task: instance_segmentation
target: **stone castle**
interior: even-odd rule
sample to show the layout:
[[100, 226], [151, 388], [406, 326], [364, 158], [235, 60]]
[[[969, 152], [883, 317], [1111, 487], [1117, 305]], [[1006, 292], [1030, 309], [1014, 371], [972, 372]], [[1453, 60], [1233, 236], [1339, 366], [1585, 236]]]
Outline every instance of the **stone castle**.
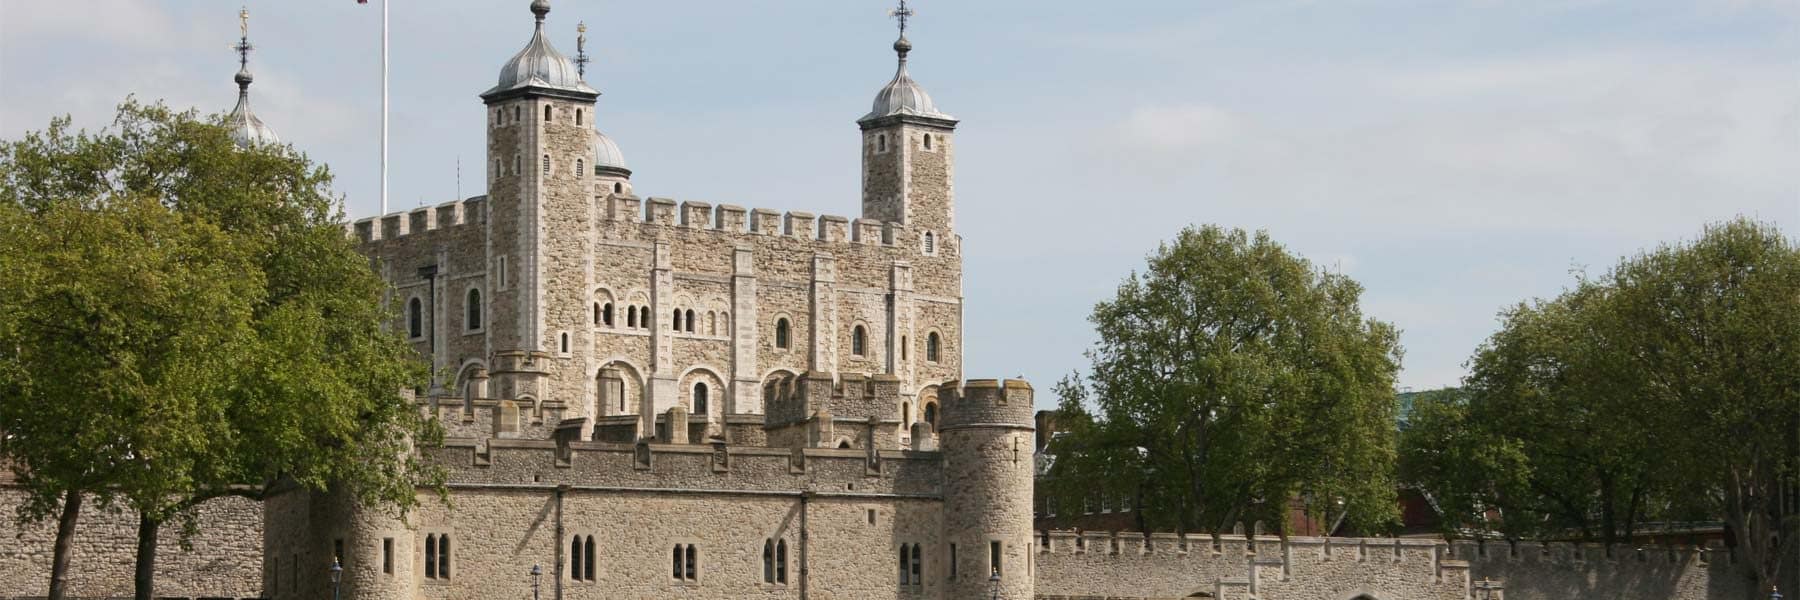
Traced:
[[[1039, 598], [1427, 599], [1744, 598], [1749, 588], [1725, 551], [1449, 543], [1433, 540], [1033, 532], [1033, 389], [1022, 380], [963, 380], [962, 237], [954, 225], [956, 125], [908, 74], [904, 2], [897, 71], [860, 120], [861, 218], [818, 216], [636, 196], [619, 146], [599, 131], [598, 92], [545, 36], [548, 0], [535, 0], [535, 32], [481, 97], [487, 138], [487, 194], [458, 202], [356, 221], [349, 232], [391, 285], [401, 329], [430, 364], [434, 383], [416, 395], [420, 410], [444, 424], [447, 443], [421, 453], [450, 472], [447, 503], [430, 496], [405, 518], [337, 495], [291, 490], [258, 503], [228, 498], [202, 505], [191, 549], [164, 535], [158, 596], [186, 598], [355, 599], [572, 598], [1020, 599]], [[72, 592], [81, 597], [130, 596], [134, 518], [90, 510], [77, 533]], [[0, 599], [43, 596], [49, 567], [50, 527], [21, 528], [0, 523]], [[250, 111], [246, 67], [233, 120], [239, 144], [276, 143], [276, 135]], [[20, 497], [0, 484], [0, 505]], [[342, 567], [338, 589], [328, 575], [334, 562]]]

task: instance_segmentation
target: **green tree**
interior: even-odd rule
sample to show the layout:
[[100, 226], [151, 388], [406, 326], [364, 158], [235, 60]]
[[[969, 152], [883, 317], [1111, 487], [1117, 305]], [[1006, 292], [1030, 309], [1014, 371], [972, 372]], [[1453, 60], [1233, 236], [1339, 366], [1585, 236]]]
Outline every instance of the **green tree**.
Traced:
[[1663, 246], [1623, 261], [1610, 275], [1617, 294], [1618, 351], [1640, 379], [1631, 383], [1648, 409], [1648, 426], [1657, 443], [1668, 447], [1666, 470], [1697, 492], [1677, 495], [1706, 502], [1711, 514], [1720, 515], [1736, 536], [1738, 556], [1765, 592], [1775, 584], [1798, 590], [1800, 554], [1800, 247], [1769, 224], [1740, 219], [1710, 226], [1694, 241]]
[[151, 199], [126, 197], [101, 203], [58, 202], [28, 213], [13, 203], [0, 208], [0, 271], [9, 274], [0, 287], [0, 429], [6, 431], [0, 450], [14, 462], [19, 482], [30, 494], [16, 517], [29, 522], [59, 513], [49, 597], [65, 595], [70, 539], [86, 493], [107, 507], [155, 479], [173, 487], [193, 484], [186, 467], [145, 474], [139, 467], [154, 460], [160, 466], [202, 453], [224, 419], [217, 386], [236, 353], [247, 349], [251, 341], [249, 296], [260, 286], [251, 262], [216, 226], [182, 217]]
[[[77, 428], [126, 415], [108, 412], [107, 402], [153, 403], [161, 393], [189, 402], [117, 424], [123, 443], [57, 450], [37, 447], [69, 441], [20, 433], [12, 419], [31, 420], [28, 409], [0, 413], [0, 428], [10, 431], [6, 449], [27, 481], [41, 483], [42, 506], [67, 505], [72, 493], [89, 492], [124, 503], [140, 516], [136, 587], [140, 600], [153, 595], [155, 548], [161, 526], [208, 499], [231, 495], [257, 498], [278, 481], [292, 481], [316, 490], [341, 486], [366, 503], [406, 508], [416, 504], [415, 486], [441, 484], [442, 474], [418, 460], [413, 443], [435, 443], [441, 434], [401, 391], [423, 383], [423, 367], [410, 347], [386, 326], [392, 314], [382, 300], [386, 287], [344, 234], [339, 201], [329, 194], [330, 173], [284, 147], [237, 148], [218, 121], [127, 101], [110, 129], [97, 134], [71, 133], [66, 119], [0, 147], [0, 203], [8, 206], [8, 245], [55, 234], [49, 217], [68, 210], [109, 211], [135, 202], [152, 204], [197, 231], [216, 231], [224, 252], [169, 260], [163, 274], [232, 260], [221, 301], [240, 310], [226, 314], [200, 306], [168, 318], [165, 330], [185, 330], [188, 321], [223, 320], [237, 335], [230, 343], [169, 347], [135, 334], [117, 348], [83, 347], [79, 337], [63, 343], [17, 324], [57, 317], [31, 313], [43, 291], [9, 285], [0, 295], [21, 308], [20, 316], [0, 322], [0, 347], [24, 349], [3, 357], [0, 385], [24, 398], [14, 406], [60, 403]], [[96, 388], [51, 396], [38, 391], [56, 361], [69, 360], [68, 352], [96, 365], [158, 361], [203, 363], [162, 388], [108, 392], [107, 374], [94, 369], [60, 372]], [[118, 328], [152, 316], [123, 299], [131, 289], [108, 288], [92, 292], [104, 309], [81, 314], [97, 328]], [[45, 271], [74, 270], [79, 280], [105, 276], [101, 266], [76, 259], [65, 265], [32, 265], [54, 254], [9, 251], [7, 260]], [[106, 468], [85, 470], [49, 459], [73, 454]], [[54, 342], [71, 345], [61, 357], [38, 351]], [[20, 517], [44, 518], [44, 508]], [[104, 235], [86, 241], [105, 246]]]
[[1771, 225], [1742, 219], [1708, 226], [1697, 240], [1667, 245], [1622, 260], [1598, 279], [1586, 279], [1554, 300], [1522, 305], [1505, 312], [1502, 328], [1474, 355], [1465, 400], [1422, 404], [1403, 441], [1402, 470], [1408, 480], [1426, 489], [1446, 508], [1450, 528], [1497, 529], [1507, 535], [1575, 535], [1589, 539], [1624, 541], [1646, 520], [1722, 519], [1732, 531], [1740, 563], [1765, 593], [1779, 581], [1795, 588], [1800, 551], [1800, 249]]
[[1445, 514], [1444, 525], [1449, 531], [1498, 532], [1509, 537], [1575, 538], [1609, 543], [1629, 540], [1642, 522], [1662, 517], [1659, 472], [1664, 448], [1650, 439], [1634, 368], [1617, 350], [1613, 291], [1595, 282], [1583, 281], [1578, 287], [1553, 300], [1515, 306], [1503, 314], [1503, 326], [1470, 359], [1471, 372], [1460, 395], [1418, 401], [1414, 423], [1402, 434], [1401, 471], [1405, 480], [1431, 492]]
[[1128, 276], [1113, 300], [1098, 304], [1091, 318], [1101, 339], [1089, 355], [1092, 366], [1087, 377], [1071, 376], [1060, 384], [1060, 416], [1069, 434], [1054, 442], [1050, 492], [1067, 505], [1077, 505], [1094, 489], [1134, 488], [1146, 528], [1230, 530], [1234, 523], [1255, 520], [1285, 524], [1290, 500], [1300, 500], [1312, 514], [1371, 529], [1389, 525], [1398, 517], [1392, 467], [1395, 456], [1395, 378], [1401, 353], [1394, 327], [1363, 316], [1358, 305], [1362, 287], [1348, 277], [1318, 269], [1260, 233], [1208, 227], [1186, 229], [1150, 257], [1146, 273]]

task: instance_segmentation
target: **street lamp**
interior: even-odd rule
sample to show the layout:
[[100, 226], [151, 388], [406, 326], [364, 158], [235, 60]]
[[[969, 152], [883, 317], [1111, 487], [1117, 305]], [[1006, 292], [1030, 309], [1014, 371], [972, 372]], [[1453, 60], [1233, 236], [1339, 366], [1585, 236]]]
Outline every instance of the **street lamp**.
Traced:
[[533, 590], [533, 600], [538, 600], [539, 596], [539, 581], [542, 573], [541, 566], [534, 564], [530, 572], [533, 578], [532, 588]]
[[342, 572], [342, 568], [338, 559], [335, 556], [333, 563], [330, 569], [330, 580], [333, 585], [333, 599], [338, 600], [340, 592]]
[[996, 571], [991, 574], [990, 581], [992, 588], [992, 600], [999, 600], [999, 586], [1001, 579], [1000, 574]]

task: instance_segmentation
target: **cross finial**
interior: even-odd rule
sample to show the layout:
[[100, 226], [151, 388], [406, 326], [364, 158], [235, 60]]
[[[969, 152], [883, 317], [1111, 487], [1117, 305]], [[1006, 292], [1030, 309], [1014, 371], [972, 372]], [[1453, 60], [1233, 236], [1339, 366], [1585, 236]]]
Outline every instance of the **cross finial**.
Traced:
[[577, 53], [574, 61], [578, 68], [578, 72], [581, 76], [585, 77], [585, 66], [591, 61], [585, 50], [586, 33], [587, 29], [584, 20], [578, 23]]
[[889, 11], [888, 15], [897, 20], [900, 34], [904, 36], [909, 18], [917, 13], [907, 6], [906, 0], [898, 0], [898, 7]]
[[246, 8], [241, 8], [239, 13], [240, 27], [240, 41], [231, 48], [240, 54], [240, 69], [247, 69], [248, 54], [254, 47], [247, 41], [247, 34], [249, 14]]

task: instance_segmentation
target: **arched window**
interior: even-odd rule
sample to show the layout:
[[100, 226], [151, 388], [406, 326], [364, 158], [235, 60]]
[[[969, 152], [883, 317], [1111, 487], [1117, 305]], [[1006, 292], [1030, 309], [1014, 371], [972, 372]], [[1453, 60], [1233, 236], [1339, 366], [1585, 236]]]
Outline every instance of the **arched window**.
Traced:
[[707, 313], [706, 324], [706, 331], [708, 335], [716, 335], [718, 334], [716, 313], [710, 311]]
[[731, 334], [729, 312], [721, 312], [719, 315], [719, 330], [725, 335], [730, 336]]
[[912, 556], [910, 552], [910, 545], [906, 544], [902, 544], [899, 548], [898, 562], [899, 572], [899, 584], [903, 586], [912, 585], [912, 570], [911, 566]]
[[930, 134], [925, 134], [923, 137], [923, 145], [926, 150], [929, 150], [933, 148], [933, 136]]
[[552, 121], [552, 108], [549, 104], [544, 107], [544, 115], [543, 120], [547, 123]]
[[593, 305], [593, 323], [596, 325], [600, 325], [602, 321], [601, 304], [597, 302]]
[[879, 134], [877, 138], [877, 152], [885, 152], [887, 148], [886, 138], [885, 134]]
[[541, 165], [541, 169], [543, 174], [548, 175], [550, 172], [550, 158], [548, 154], [542, 155]]
[[601, 313], [602, 322], [605, 326], [610, 327], [614, 326], [614, 317], [613, 304], [609, 302], [603, 305]]
[[785, 539], [777, 541], [776, 548], [776, 583], [785, 584], [788, 582], [787, 571], [787, 548]]
[[429, 579], [433, 579], [437, 578], [437, 551], [436, 538], [435, 534], [430, 534], [426, 536], [425, 545], [425, 558], [424, 562], [425, 572], [425, 577]]
[[784, 318], [777, 320], [775, 328], [775, 346], [779, 349], [788, 349], [790, 346], [790, 328], [788, 320]]
[[495, 176], [500, 176], [504, 175], [503, 166], [501, 159], [495, 157], [494, 161], [492, 174]]
[[569, 567], [570, 579], [579, 581], [583, 579], [583, 556], [582, 551], [585, 547], [582, 543], [582, 536], [576, 535], [571, 542], [570, 553], [570, 569]]
[[596, 578], [596, 565], [597, 561], [596, 550], [596, 544], [592, 535], [586, 537], [584, 544], [585, 548], [584, 559], [585, 579], [593, 582]]
[[476, 331], [481, 329], [483, 325], [482, 302], [480, 291], [476, 289], [471, 289], [467, 292], [466, 299], [465, 329], [469, 331]]
[[627, 307], [627, 328], [637, 328], [638, 324], [637, 311], [636, 306]]
[[902, 402], [901, 407], [900, 414], [903, 424], [910, 425], [911, 421], [911, 407], [909, 402]]
[[770, 584], [775, 583], [775, 552], [773, 540], [765, 540], [762, 557], [763, 557], [763, 582]]
[[703, 382], [696, 383], [693, 392], [693, 406], [694, 414], [699, 415], [704, 415], [709, 414], [709, 393], [708, 386]]
[[696, 331], [695, 318], [695, 312], [691, 309], [685, 311], [685, 331], [689, 333], [693, 333]]
[[921, 548], [919, 544], [913, 544], [911, 547], [911, 579], [914, 585], [923, 585], [922, 572]]
[[682, 331], [682, 318], [683, 314], [681, 309], [674, 309], [672, 315], [672, 330], [678, 332]]
[[851, 449], [852, 446], [849, 440], [841, 440], [837, 447], [840, 449]]
[[576, 108], [575, 113], [575, 124], [579, 126], [583, 124], [583, 112], [581, 108]]
[[450, 565], [451, 547], [450, 538], [448, 534], [439, 535], [438, 544], [437, 569], [439, 578], [447, 580], [450, 576]]
[[672, 552], [672, 577], [678, 580], [693, 581], [697, 580], [697, 550], [695, 546], [690, 544], [676, 544]]
[[613, 189], [614, 193], [622, 193], [622, 183], [615, 182]]
[[935, 253], [935, 237], [933, 233], [928, 231], [923, 234], [923, 250], [925, 254], [930, 255]]
[[593, 536], [575, 535], [572, 540], [570, 548], [570, 579], [578, 581], [594, 581], [596, 577], [596, 546]]
[[424, 336], [422, 302], [419, 298], [414, 297], [409, 300], [407, 316], [408, 324], [408, 333], [410, 338], [420, 338]]
[[900, 347], [901, 357], [902, 360], [908, 360], [909, 352], [909, 347], [908, 336], [902, 336]]
[[519, 106], [515, 105], [512, 117], [514, 122], [517, 122], [521, 117], [521, 111]]
[[923, 413], [923, 420], [935, 430], [937, 417], [937, 403], [925, 403]]
[[578, 158], [575, 162], [575, 177], [580, 178], [585, 177], [585, 165], [584, 160]]
[[567, 355], [570, 351], [570, 335], [567, 331], [560, 334], [560, 352]]
[[858, 325], [853, 328], [851, 343], [852, 355], [861, 356], [865, 355], [866, 335], [864, 327]]
[[938, 362], [940, 359], [940, 338], [936, 332], [928, 334], [926, 349], [926, 360], [930, 362]]
[[512, 170], [515, 175], [522, 173], [522, 158], [516, 155]]

